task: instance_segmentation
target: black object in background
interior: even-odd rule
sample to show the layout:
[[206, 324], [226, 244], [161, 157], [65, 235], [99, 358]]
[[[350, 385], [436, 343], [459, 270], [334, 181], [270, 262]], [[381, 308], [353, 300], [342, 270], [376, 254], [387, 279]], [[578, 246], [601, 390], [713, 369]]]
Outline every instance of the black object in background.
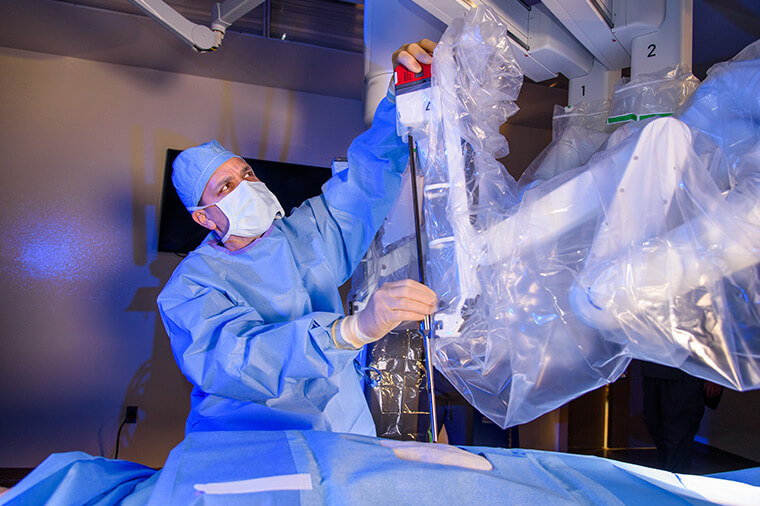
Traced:
[[[277, 197], [287, 214], [304, 201], [321, 193], [321, 187], [331, 176], [332, 172], [330, 168], [244, 158], [254, 171], [256, 175]], [[161, 201], [159, 230], [158, 251], [181, 253], [187, 253], [195, 249], [208, 234], [208, 230], [195, 223], [190, 214], [181, 202], [171, 181], [172, 163], [181, 150], [167, 149]]]

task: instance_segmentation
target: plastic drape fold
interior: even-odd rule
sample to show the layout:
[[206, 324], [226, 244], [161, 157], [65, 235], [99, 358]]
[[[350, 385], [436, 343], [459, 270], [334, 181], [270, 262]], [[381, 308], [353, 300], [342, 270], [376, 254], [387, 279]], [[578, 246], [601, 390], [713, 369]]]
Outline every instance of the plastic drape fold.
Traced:
[[643, 120], [652, 117], [669, 116], [675, 112], [674, 107], [684, 103], [687, 99], [699, 85], [699, 81], [684, 64], [654, 73], [640, 75], [633, 79], [624, 78], [616, 84], [607, 120], [608, 124], [617, 124], [626, 122]]
[[552, 141], [531, 163], [520, 177], [518, 184], [522, 192], [527, 188], [558, 175], [567, 170], [586, 164], [592, 155], [599, 150], [608, 138], [613, 127], [608, 126], [606, 122], [610, 103], [606, 100], [589, 103], [584, 102], [573, 106], [563, 107], [555, 104], [552, 126]]
[[427, 145], [421, 161], [424, 175], [423, 195], [429, 284], [439, 296], [440, 307], [436, 317], [438, 338], [458, 337], [463, 314], [469, 314], [476, 305], [482, 290], [478, 267], [485, 250], [484, 232], [518, 202], [515, 181], [495, 158], [508, 155], [508, 144], [499, 131], [500, 126], [518, 110], [515, 101], [521, 88], [523, 76], [508, 41], [506, 25], [500, 22], [493, 12], [485, 8], [474, 9], [466, 18], [454, 20], [445, 32], [436, 49], [433, 66], [432, 118], [428, 130]]
[[434, 363], [467, 400], [499, 425], [504, 426], [515, 369], [508, 336], [503, 333], [503, 321], [510, 316], [501, 293], [504, 284], [493, 276], [499, 276], [498, 269], [483, 268], [489, 254], [488, 231], [507, 217], [518, 203], [516, 182], [495, 158], [508, 154], [508, 146], [499, 132], [500, 125], [517, 111], [516, 100], [522, 84], [522, 74], [507, 39], [507, 27], [487, 8], [477, 8], [450, 25], [436, 48], [433, 66], [432, 118], [430, 123], [427, 149], [423, 150], [424, 184], [423, 188], [425, 227], [428, 247], [426, 261], [430, 286], [439, 296], [440, 306], [435, 318]]

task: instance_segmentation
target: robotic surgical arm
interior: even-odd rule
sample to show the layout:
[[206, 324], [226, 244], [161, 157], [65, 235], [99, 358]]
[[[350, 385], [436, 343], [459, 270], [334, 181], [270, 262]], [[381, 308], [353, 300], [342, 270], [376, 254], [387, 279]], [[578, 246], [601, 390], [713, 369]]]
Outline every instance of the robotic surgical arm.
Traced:
[[221, 45], [227, 27], [263, 2], [265, 0], [226, 0], [221, 3], [215, 3], [213, 8], [211, 28], [191, 22], [162, 0], [130, 0], [130, 2], [144, 11], [151, 17], [192, 47], [199, 52], [213, 51]]
[[[522, 83], [522, 71], [503, 22], [488, 9], [477, 8], [449, 27], [437, 48], [434, 62], [430, 121], [415, 134], [422, 169], [428, 282], [441, 301], [435, 317], [434, 364], [469, 402], [501, 427], [527, 422], [588, 391], [617, 380], [633, 358], [655, 361], [738, 390], [760, 387], [760, 277], [757, 266], [760, 262], [760, 91], [760, 47], [713, 70], [703, 85], [677, 66], [658, 81], [667, 92], [659, 93], [643, 73], [621, 89], [626, 108], [635, 102], [627, 98], [651, 97], [655, 108], [636, 111], [638, 122], [626, 123], [575, 158], [580, 164], [541, 172], [551, 176], [523, 186], [510, 177], [496, 159], [508, 152], [499, 128], [516, 109], [514, 103]], [[396, 240], [377, 253], [382, 268], [404, 263], [403, 240]], [[691, 97], [676, 116], [659, 118], [662, 95], [678, 107]], [[544, 159], [562, 163], [562, 155]]]
[[[618, 127], [585, 164], [557, 172], [555, 176], [522, 189], [494, 159], [505, 151], [498, 127], [508, 116], [520, 85], [515, 58], [499, 44], [498, 24], [482, 12], [447, 31], [437, 49], [433, 77], [432, 119], [423, 153], [427, 258], [431, 286], [443, 302], [436, 316], [435, 364], [469, 401], [500, 426], [526, 422], [581, 394], [617, 379], [633, 358], [659, 362], [738, 390], [760, 387], [760, 312], [756, 306], [760, 296], [760, 204], [760, 121], [758, 57], [727, 63], [714, 70], [675, 117], [651, 118]], [[469, 45], [468, 21], [476, 27], [483, 43]], [[694, 90], [693, 78], [682, 81], [683, 100]], [[666, 80], [678, 81], [677, 72]]]

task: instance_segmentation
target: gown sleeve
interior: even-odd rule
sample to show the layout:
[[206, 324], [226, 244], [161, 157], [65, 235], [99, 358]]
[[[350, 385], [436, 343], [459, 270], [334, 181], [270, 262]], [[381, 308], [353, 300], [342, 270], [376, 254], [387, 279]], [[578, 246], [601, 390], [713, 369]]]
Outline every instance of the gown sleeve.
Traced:
[[386, 97], [380, 103], [375, 114], [372, 127], [354, 140], [348, 149], [348, 168], [334, 176], [323, 185], [323, 198], [329, 215], [324, 217], [317, 216], [318, 225], [325, 238], [325, 243], [334, 248], [335, 266], [341, 283], [348, 279], [368, 248], [376, 233], [397, 197], [408, 160], [408, 147], [396, 133], [395, 116], [395, 105]]
[[266, 323], [254, 307], [234, 304], [221, 290], [196, 285], [185, 280], [168, 286], [158, 299], [159, 308], [172, 342], [172, 349], [179, 367], [189, 380], [205, 392], [238, 400], [262, 402], [280, 396], [291, 385], [306, 380], [330, 377], [341, 372], [356, 356], [359, 350], [346, 350], [335, 348], [330, 332], [331, 324], [342, 315], [328, 312], [314, 312], [293, 320], [281, 323]]

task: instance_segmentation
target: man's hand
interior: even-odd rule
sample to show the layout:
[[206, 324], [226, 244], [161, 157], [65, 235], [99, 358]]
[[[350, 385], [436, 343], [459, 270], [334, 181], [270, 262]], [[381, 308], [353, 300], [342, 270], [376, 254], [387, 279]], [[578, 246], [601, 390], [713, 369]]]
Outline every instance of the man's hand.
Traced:
[[359, 349], [364, 345], [379, 340], [401, 323], [407, 321], [419, 321], [435, 312], [437, 305], [437, 296], [431, 289], [413, 280], [407, 279], [398, 281], [385, 283], [371, 296], [366, 307], [358, 313], [347, 317], [340, 320], [340, 340], [332, 333], [337, 346], [341, 346], [338, 341], [346, 342], [355, 349]]
[[427, 39], [423, 39], [415, 43], [405, 44], [393, 53], [392, 58], [392, 68], [395, 69], [398, 64], [403, 64], [410, 72], [419, 73], [422, 69], [419, 63], [427, 64], [431, 64], [434, 50], [437, 44]]
[[435, 311], [437, 302], [436, 294], [429, 288], [416, 281], [408, 279], [386, 283], [372, 295], [366, 308], [357, 314], [358, 326], [360, 332], [374, 341], [381, 338], [404, 321], [420, 321]]

